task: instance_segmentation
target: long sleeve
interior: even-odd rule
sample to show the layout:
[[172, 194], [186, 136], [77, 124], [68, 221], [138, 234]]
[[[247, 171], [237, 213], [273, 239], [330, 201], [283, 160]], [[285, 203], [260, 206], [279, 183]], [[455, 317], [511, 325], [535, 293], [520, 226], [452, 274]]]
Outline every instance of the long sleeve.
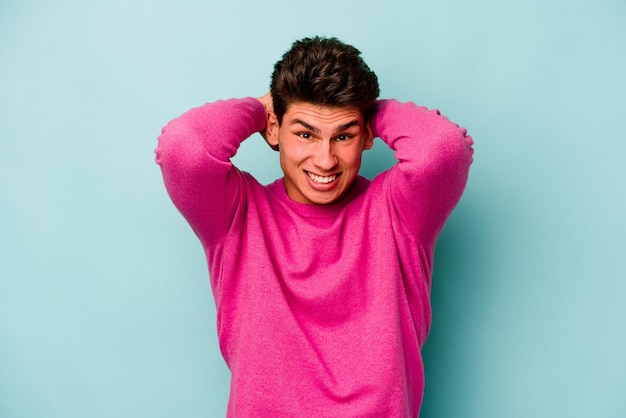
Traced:
[[393, 100], [381, 100], [372, 123], [375, 135], [381, 138], [394, 152], [398, 163], [388, 172], [386, 189], [400, 222], [399, 226], [412, 236], [416, 237], [418, 243], [429, 246], [433, 245], [445, 222], [459, 200], [466, 184], [473, 153], [473, 139], [466, 134], [466, 130], [451, 122], [437, 111], [417, 106], [411, 102], [403, 103]]
[[160, 165], [166, 188], [174, 204], [187, 220], [194, 231], [205, 245], [210, 245], [220, 239], [226, 231], [241, 195], [242, 175], [233, 165], [230, 160], [236, 153], [240, 143], [254, 133], [265, 128], [265, 113], [262, 105], [255, 98], [245, 98], [214, 102], [192, 109], [167, 124], [162, 130], [156, 150], [156, 162]]

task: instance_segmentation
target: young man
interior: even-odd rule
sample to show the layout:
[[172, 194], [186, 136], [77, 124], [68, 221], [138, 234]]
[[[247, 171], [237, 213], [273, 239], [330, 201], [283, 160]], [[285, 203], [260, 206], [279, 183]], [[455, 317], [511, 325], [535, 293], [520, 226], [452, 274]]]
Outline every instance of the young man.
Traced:
[[[337, 40], [317, 37], [296, 42], [275, 66], [270, 93], [258, 99], [248, 98], [214, 102], [191, 110], [168, 124], [163, 130], [156, 153], [170, 197], [196, 233], [205, 249], [217, 309], [220, 349], [232, 374], [228, 416], [242, 417], [418, 417], [424, 386], [424, 374], [420, 350], [426, 339], [431, 321], [429, 297], [435, 240], [463, 191], [472, 159], [472, 138], [436, 111], [392, 100], [376, 100], [379, 93], [377, 78], [361, 58], [358, 50]], [[258, 131], [279, 154], [284, 177], [268, 185], [261, 185], [249, 174], [235, 168], [230, 161], [242, 141]], [[371, 148], [374, 137], [379, 137], [396, 152], [397, 164], [370, 181], [358, 175], [363, 151]]]

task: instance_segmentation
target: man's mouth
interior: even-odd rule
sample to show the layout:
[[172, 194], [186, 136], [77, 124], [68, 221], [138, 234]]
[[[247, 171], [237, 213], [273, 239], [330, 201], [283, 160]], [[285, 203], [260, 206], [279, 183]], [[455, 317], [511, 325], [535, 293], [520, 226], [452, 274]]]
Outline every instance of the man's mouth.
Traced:
[[305, 171], [306, 173], [313, 182], [322, 184], [326, 184], [330, 183], [335, 180], [338, 176], [338, 174], [336, 174], [329, 176], [320, 176], [307, 171]]

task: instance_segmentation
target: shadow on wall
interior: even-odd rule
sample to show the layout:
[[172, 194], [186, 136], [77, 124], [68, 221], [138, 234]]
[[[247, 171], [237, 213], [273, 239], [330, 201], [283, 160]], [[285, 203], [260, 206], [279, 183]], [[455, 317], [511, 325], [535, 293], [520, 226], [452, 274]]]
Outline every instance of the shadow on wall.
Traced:
[[480, 351], [475, 348], [479, 344], [483, 315], [489, 308], [489, 302], [493, 289], [487, 289], [487, 280], [488, 272], [484, 271], [489, 265], [488, 259], [482, 256], [487, 252], [487, 242], [484, 213], [478, 210], [477, 200], [466, 194], [457, 207], [446, 224], [438, 240], [435, 255], [431, 300], [433, 312], [433, 321], [428, 339], [423, 349], [423, 356], [426, 373], [426, 386], [421, 416], [426, 417], [455, 416], [459, 411], [459, 405], [457, 401], [467, 399], [467, 388], [480, 386], [483, 377], [478, 371], [484, 360], [475, 358]]
[[363, 153], [361, 170], [359, 174], [371, 180], [378, 174], [394, 165], [396, 161], [393, 155], [393, 151], [381, 140], [377, 138], [374, 143], [374, 145], [371, 150], [366, 151]]

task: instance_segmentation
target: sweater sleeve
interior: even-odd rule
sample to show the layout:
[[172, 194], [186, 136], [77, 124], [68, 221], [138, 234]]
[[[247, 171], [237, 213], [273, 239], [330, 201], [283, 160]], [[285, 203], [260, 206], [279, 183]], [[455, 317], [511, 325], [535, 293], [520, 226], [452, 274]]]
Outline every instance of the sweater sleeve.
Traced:
[[213, 102], [190, 110], [167, 124], [162, 130], [156, 150], [156, 161], [160, 166], [166, 188], [174, 204], [190, 224], [195, 233], [205, 245], [211, 245], [223, 237], [227, 230], [237, 205], [240, 201], [243, 177], [240, 171], [229, 161], [236, 153], [241, 142], [254, 133], [265, 128], [265, 114], [262, 104], [253, 98], [245, 98]]
[[458, 202], [465, 187], [473, 154], [472, 137], [467, 135], [466, 130], [451, 122], [437, 111], [417, 106], [413, 103], [403, 103], [393, 100], [381, 100], [373, 120], [372, 125], [375, 135], [379, 137], [394, 151], [397, 164], [392, 167], [387, 175], [385, 189], [401, 228], [421, 244], [434, 244], [446, 220]]

